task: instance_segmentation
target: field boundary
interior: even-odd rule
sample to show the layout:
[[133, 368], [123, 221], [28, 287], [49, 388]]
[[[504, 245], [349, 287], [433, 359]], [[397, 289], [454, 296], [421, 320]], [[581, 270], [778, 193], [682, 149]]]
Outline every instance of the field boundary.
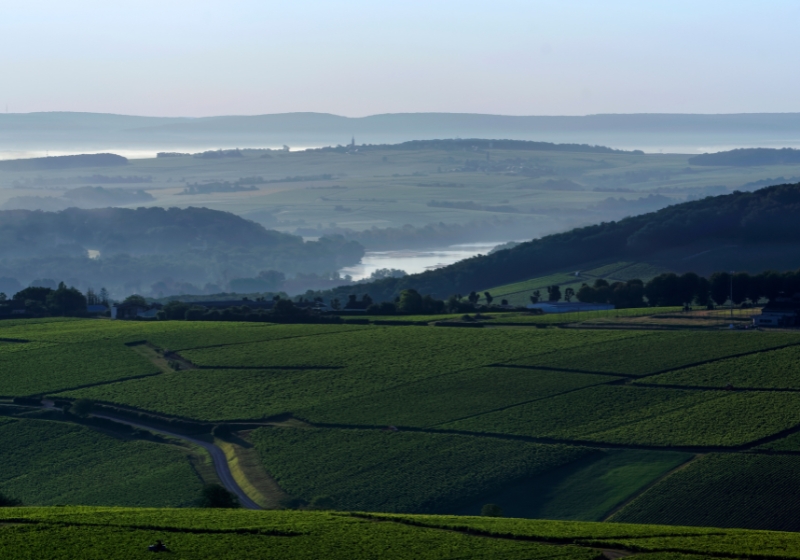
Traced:
[[625, 499], [610, 510], [602, 520], [602, 522], [609, 522], [611, 518], [626, 507], [635, 500], [673, 474], [686, 468], [706, 454], [696, 454], [681, 464], [658, 477], [630, 496]]

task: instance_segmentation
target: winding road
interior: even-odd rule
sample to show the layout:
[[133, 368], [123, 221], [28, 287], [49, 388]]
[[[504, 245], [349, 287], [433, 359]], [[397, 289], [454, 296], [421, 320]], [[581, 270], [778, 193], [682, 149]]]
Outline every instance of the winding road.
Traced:
[[181, 434], [130, 421], [122, 418], [112, 416], [96, 414], [92, 414], [92, 416], [109, 420], [152, 432], [180, 439], [201, 447], [207, 451], [211, 456], [215, 470], [223, 486], [229, 491], [237, 496], [242, 507], [249, 509], [262, 509], [259, 505], [254, 502], [242, 489], [235, 480], [231, 472], [224, 452], [217, 446], [213, 444]]

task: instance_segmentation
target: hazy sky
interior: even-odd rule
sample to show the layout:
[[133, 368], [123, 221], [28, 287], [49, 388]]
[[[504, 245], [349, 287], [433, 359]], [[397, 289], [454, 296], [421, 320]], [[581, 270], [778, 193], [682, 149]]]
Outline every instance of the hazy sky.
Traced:
[[167, 116], [193, 116], [313, 111], [355, 116], [389, 112], [472, 112], [523, 115], [569, 115], [599, 113], [667, 112], [800, 112], [800, 32], [800, 1], [783, 1], [551, 1], [353, 1], [142, 1], [6, 1], [0, 2], [0, 110], [15, 112], [67, 110]]

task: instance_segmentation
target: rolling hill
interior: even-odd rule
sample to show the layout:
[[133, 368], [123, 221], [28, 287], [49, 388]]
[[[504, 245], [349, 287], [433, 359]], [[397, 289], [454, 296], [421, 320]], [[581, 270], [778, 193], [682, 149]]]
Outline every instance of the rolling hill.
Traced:
[[[736, 192], [673, 205], [658, 211], [542, 237], [496, 253], [471, 258], [443, 268], [401, 278], [385, 279], [359, 287], [360, 292], [368, 293], [376, 300], [391, 300], [403, 290], [410, 288], [442, 299], [454, 294], [500, 286], [563, 272], [584, 270], [618, 262], [648, 262], [652, 267], [680, 272], [692, 271], [702, 275], [724, 270], [757, 272], [768, 269], [796, 269], [800, 260], [800, 223], [796, 218], [800, 209], [800, 183], [771, 186], [752, 192]], [[345, 298], [353, 290], [344, 288], [334, 291], [333, 296]]]

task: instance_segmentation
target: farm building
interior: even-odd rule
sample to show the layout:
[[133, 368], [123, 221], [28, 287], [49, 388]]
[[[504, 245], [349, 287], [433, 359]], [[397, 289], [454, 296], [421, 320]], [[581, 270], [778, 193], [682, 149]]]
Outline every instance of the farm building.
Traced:
[[762, 310], [761, 314], [753, 317], [753, 325], [761, 327], [796, 326], [800, 325], [800, 298], [796, 297], [792, 298], [778, 298], [773, 302], [768, 303]]
[[542, 302], [544, 303], [528, 304], [527, 309], [538, 309], [545, 313], [562, 313], [586, 311], [596, 311], [611, 310], [616, 307], [611, 304], [599, 304], [579, 302]]

